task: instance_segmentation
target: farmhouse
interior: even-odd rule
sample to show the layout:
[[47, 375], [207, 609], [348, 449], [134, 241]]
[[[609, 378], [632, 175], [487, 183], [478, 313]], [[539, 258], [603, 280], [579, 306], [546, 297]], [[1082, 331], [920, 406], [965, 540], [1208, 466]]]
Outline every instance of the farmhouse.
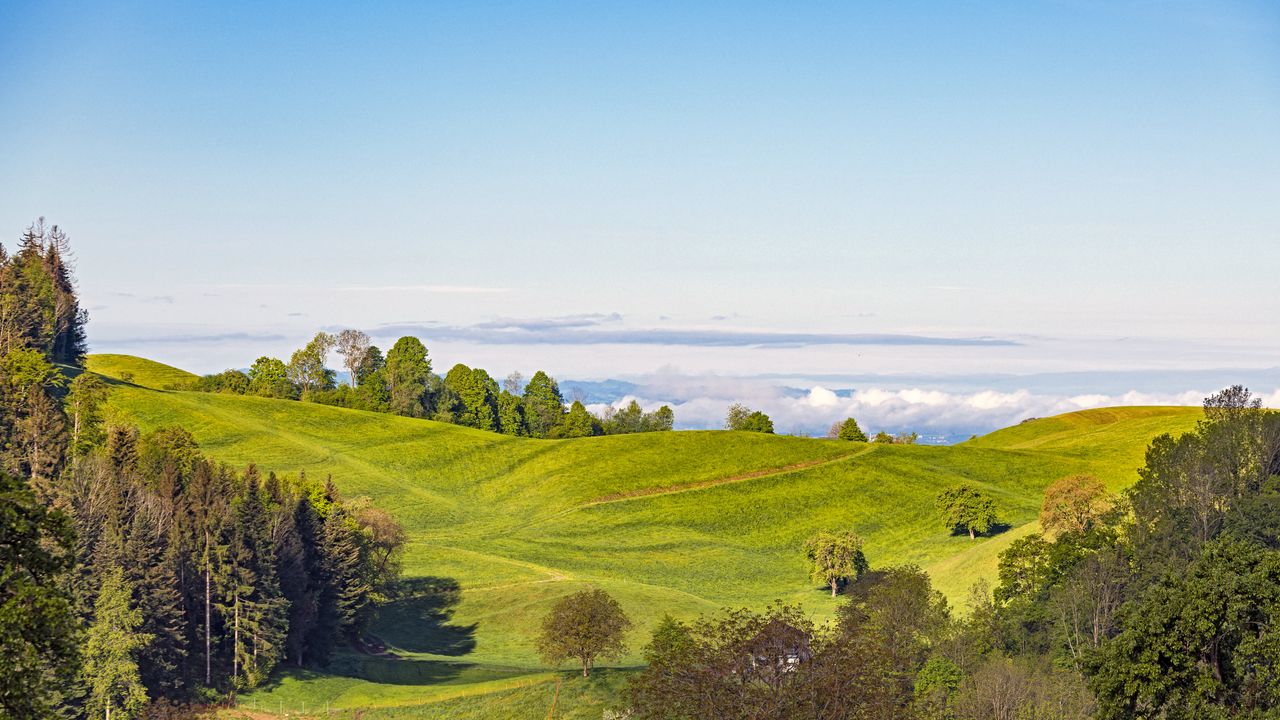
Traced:
[[781, 620], [775, 618], [765, 625], [744, 647], [748, 655], [749, 673], [759, 679], [771, 684], [786, 674], [795, 671], [799, 665], [812, 659], [809, 634]]

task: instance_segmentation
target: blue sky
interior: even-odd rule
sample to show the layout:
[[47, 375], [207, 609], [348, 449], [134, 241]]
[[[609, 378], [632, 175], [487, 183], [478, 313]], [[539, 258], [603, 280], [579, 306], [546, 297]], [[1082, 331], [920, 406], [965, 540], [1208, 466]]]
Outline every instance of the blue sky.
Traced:
[[259, 354], [285, 355], [317, 329], [353, 325], [387, 337], [409, 329], [423, 335], [440, 365], [463, 361], [500, 372], [541, 367], [571, 377], [786, 376], [807, 388], [830, 376], [883, 377], [886, 390], [938, 390], [960, 376], [999, 374], [990, 391], [1070, 399], [1034, 383], [1042, 373], [1113, 373], [1161, 373], [1160, 400], [1206, 390], [1204, 371], [1227, 370], [1267, 383], [1280, 354], [1280, 50], [1280, 6], [1267, 2], [1063, 2], [988, 3], [352, 4], [2, 3], [0, 11], [0, 230], [11, 239], [40, 214], [71, 232], [95, 349], [141, 353], [203, 372], [245, 365]]

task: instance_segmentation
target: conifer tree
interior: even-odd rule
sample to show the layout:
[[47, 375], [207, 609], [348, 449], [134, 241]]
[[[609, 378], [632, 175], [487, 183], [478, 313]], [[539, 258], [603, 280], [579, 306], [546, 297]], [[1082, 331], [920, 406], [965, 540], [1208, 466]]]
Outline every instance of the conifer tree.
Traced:
[[85, 644], [83, 674], [89, 689], [88, 710], [91, 718], [126, 720], [138, 716], [146, 705], [148, 698], [139, 674], [137, 655], [152, 638], [138, 630], [142, 623], [142, 613], [134, 606], [131, 585], [126, 581], [120, 567], [106, 573], [94, 609], [94, 619], [88, 631]]

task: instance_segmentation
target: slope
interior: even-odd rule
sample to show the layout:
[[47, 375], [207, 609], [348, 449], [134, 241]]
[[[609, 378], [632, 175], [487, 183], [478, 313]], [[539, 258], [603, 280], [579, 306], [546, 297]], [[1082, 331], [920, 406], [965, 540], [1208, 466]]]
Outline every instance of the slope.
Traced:
[[[347, 656], [328, 675], [297, 674], [247, 700], [269, 707], [287, 700], [339, 709], [385, 705], [441, 713], [489, 692], [541, 696], [550, 677], [533, 650], [538, 621], [554, 600], [584, 587], [600, 586], [616, 596], [638, 624], [624, 666], [639, 662], [638, 648], [661, 615], [691, 616], [727, 605], [762, 605], [776, 598], [799, 603], [820, 616], [830, 615], [835, 604], [808, 581], [799, 545], [816, 529], [850, 527], [865, 537], [872, 564], [918, 563], [931, 571], [938, 586], [957, 601], [976, 578], [992, 576], [997, 553], [1012, 539], [1032, 531], [1043, 487], [1062, 475], [1090, 471], [1116, 489], [1132, 482], [1151, 436], [1188, 429], [1199, 415], [1185, 408], [1117, 408], [1033, 421], [953, 447], [883, 446], [727, 432], [683, 432], [547, 441], [513, 438], [427, 421], [285, 401], [162, 390], [179, 371], [138, 359], [93, 356], [90, 369], [113, 377], [129, 372], [133, 382], [114, 386], [112, 411], [146, 429], [178, 423], [190, 429], [208, 454], [237, 465], [253, 461], [265, 469], [332, 475], [343, 493], [368, 496], [397, 516], [409, 532], [405, 574], [426, 588], [417, 596], [388, 608], [376, 629], [399, 660]], [[932, 499], [941, 488], [962, 480], [982, 485], [996, 497], [1010, 531], [976, 541], [948, 535], [934, 520]], [[578, 682], [570, 692], [592, 694], [597, 686]]]

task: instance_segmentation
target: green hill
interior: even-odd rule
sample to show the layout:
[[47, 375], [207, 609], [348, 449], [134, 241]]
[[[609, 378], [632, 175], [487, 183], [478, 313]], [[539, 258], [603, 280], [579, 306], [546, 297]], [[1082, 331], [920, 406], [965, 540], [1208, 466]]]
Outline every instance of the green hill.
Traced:
[[[191, 431], [209, 455], [237, 465], [252, 461], [275, 472], [331, 475], [345, 496], [366, 496], [396, 515], [408, 532], [405, 573], [433, 590], [387, 609], [375, 629], [396, 657], [344, 656], [325, 674], [298, 672], [245, 698], [241, 706], [285, 711], [381, 708], [388, 717], [545, 717], [557, 675], [541, 665], [532, 646], [540, 618], [555, 599], [588, 586], [602, 587], [618, 598], [637, 625], [624, 666], [635, 665], [650, 629], [662, 615], [691, 616], [727, 605], [763, 605], [775, 599], [801, 604], [820, 617], [830, 615], [835, 603], [808, 580], [800, 544], [817, 529], [850, 527], [864, 536], [872, 565], [918, 563], [954, 603], [976, 579], [993, 577], [997, 553], [1011, 541], [1034, 530], [1043, 487], [1063, 475], [1092, 472], [1116, 490], [1133, 482], [1148, 441], [1157, 434], [1188, 430], [1201, 415], [1195, 408], [1109, 408], [1032, 421], [952, 447], [890, 446], [716, 431], [641, 434], [554, 441], [514, 438], [428, 421], [288, 401], [162, 390], [190, 374], [157, 363], [125, 356], [91, 356], [90, 370], [130, 382], [114, 384], [111, 412], [146, 429], [179, 423]], [[995, 497], [1009, 530], [992, 538], [951, 537], [933, 518], [933, 498], [939, 490], [961, 480], [981, 485]], [[618, 672], [568, 681], [560, 694], [560, 717], [600, 717], [600, 702], [624, 681]]]

